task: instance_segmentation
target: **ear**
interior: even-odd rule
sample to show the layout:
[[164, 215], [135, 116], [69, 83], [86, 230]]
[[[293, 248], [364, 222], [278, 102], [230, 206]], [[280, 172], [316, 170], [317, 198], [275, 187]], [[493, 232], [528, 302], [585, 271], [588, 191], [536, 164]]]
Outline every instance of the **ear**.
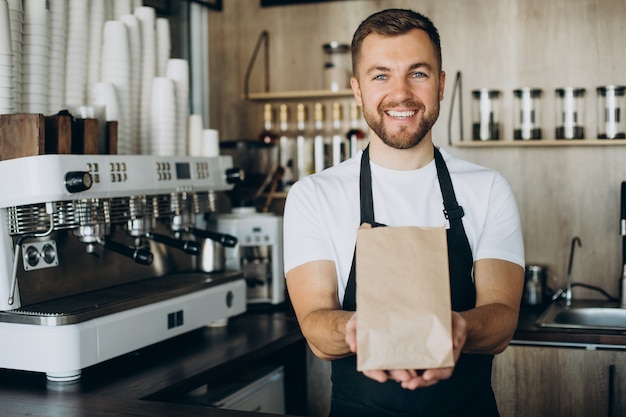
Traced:
[[440, 76], [439, 96], [439, 100], [442, 101], [444, 98], [444, 91], [446, 75], [445, 71], [441, 71]]
[[358, 81], [355, 77], [351, 77], [350, 82], [351, 86], [354, 96], [357, 105], [362, 107], [362, 98], [360, 88]]

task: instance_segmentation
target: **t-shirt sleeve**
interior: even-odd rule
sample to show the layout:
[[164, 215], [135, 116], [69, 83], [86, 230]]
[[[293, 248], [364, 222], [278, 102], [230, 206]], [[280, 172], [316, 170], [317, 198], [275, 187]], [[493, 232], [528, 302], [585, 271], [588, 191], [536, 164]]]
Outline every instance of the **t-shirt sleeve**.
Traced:
[[519, 212], [516, 200], [508, 181], [500, 174], [496, 173], [494, 177], [489, 197], [488, 208], [485, 217], [484, 226], [480, 234], [474, 260], [490, 258], [505, 260], [525, 267], [523, 238]]
[[328, 242], [327, 224], [321, 220], [323, 214], [317, 201], [317, 194], [315, 184], [311, 179], [305, 177], [294, 184], [289, 191], [285, 206], [283, 224], [284, 262], [285, 275], [289, 270], [305, 263], [317, 260], [334, 260], [333, 252]]

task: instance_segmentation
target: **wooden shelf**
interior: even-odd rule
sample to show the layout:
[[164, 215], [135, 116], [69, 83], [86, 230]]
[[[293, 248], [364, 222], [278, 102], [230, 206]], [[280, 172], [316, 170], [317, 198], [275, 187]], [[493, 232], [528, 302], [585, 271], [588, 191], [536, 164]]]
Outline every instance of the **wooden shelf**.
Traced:
[[554, 147], [599, 146], [615, 146], [626, 145], [626, 140], [622, 139], [562, 139], [558, 140], [554, 139], [543, 139], [539, 140], [492, 140], [488, 141], [470, 140], [453, 142], [451, 146], [462, 148], [483, 148], [488, 147], [492, 148], [501, 147]]
[[296, 91], [275, 92], [259, 93], [250, 93], [247, 98], [247, 100], [259, 102], [294, 100], [308, 100], [321, 99], [325, 100], [334, 99], [341, 99], [354, 97], [351, 89], [338, 90], [340, 91], [320, 90]]

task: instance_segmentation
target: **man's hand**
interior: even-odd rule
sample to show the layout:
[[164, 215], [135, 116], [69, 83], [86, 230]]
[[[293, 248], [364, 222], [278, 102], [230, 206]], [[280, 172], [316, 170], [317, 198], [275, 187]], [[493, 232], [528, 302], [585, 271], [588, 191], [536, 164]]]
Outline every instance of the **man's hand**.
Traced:
[[[412, 370], [378, 370], [364, 371], [363, 374], [369, 378], [382, 383], [388, 380], [393, 380], [401, 384], [403, 388], [411, 390], [422, 387], [428, 387], [451, 377], [455, 367], [446, 367], [448, 368], [429, 369], [424, 371]], [[458, 313], [452, 311], [452, 332], [454, 361], [457, 362], [466, 339], [467, 332], [465, 319]], [[346, 324], [346, 342], [353, 353], [357, 354], [357, 340], [356, 335], [357, 321], [356, 312]]]

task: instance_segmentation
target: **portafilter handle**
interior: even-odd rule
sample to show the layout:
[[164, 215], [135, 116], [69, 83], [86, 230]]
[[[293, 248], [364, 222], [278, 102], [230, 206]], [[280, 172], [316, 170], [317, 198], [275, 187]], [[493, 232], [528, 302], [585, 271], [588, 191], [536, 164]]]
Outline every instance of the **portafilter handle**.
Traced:
[[198, 255], [201, 250], [201, 243], [196, 241], [178, 239], [165, 235], [154, 233], [146, 233], [146, 237], [156, 242], [162, 243], [166, 245], [170, 246], [183, 251], [188, 254], [193, 255]]
[[212, 240], [222, 244], [223, 246], [228, 247], [233, 247], [237, 245], [238, 239], [234, 236], [226, 234], [218, 233], [191, 227], [193, 228], [188, 228], [188, 232], [198, 237]]
[[124, 256], [128, 257], [132, 259], [137, 263], [143, 265], [151, 265], [153, 261], [153, 255], [148, 249], [129, 246], [113, 241], [109, 240], [105, 240], [103, 244], [104, 248], [120, 254]]

